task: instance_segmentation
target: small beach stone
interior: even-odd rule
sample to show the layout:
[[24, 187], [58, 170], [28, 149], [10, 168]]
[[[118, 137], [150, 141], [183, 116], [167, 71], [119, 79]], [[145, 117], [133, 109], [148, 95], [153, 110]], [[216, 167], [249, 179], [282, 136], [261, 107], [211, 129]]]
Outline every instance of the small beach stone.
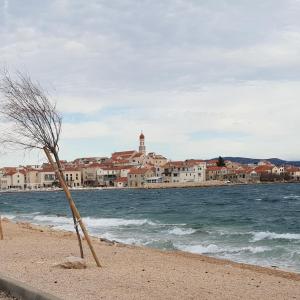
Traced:
[[65, 261], [57, 265], [60, 266], [58, 267], [69, 269], [83, 269], [87, 268], [86, 261], [83, 259], [79, 257], [78, 257], [71, 256], [67, 257]]

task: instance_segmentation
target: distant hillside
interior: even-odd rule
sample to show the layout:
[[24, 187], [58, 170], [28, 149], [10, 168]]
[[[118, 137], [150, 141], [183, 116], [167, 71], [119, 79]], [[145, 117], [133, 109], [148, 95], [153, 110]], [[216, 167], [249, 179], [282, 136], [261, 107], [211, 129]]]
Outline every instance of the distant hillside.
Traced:
[[245, 157], [224, 157], [225, 160], [230, 160], [230, 161], [239, 163], [244, 164], [257, 163], [262, 160], [265, 160], [270, 162], [276, 165], [283, 165], [288, 164], [300, 167], [300, 161], [287, 161], [280, 159], [276, 158], [264, 159], [244, 158]]

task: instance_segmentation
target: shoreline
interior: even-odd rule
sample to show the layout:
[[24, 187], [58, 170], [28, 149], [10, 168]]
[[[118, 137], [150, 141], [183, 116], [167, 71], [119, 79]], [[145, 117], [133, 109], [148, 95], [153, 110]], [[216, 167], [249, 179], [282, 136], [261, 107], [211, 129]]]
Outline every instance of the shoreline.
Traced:
[[[104, 298], [110, 298], [112, 290], [111, 281], [116, 285], [116, 277], [123, 282], [122, 286], [117, 285], [113, 293], [116, 298], [122, 297], [124, 287], [128, 294], [128, 299], [144, 296], [149, 292], [149, 285], [152, 286], [151, 291], [159, 292], [157, 299], [170, 299], [170, 293], [182, 299], [195, 298], [200, 295], [206, 299], [233, 299], [237, 298], [252, 299], [285, 299], [288, 294], [291, 299], [296, 295], [300, 295], [300, 274], [284, 270], [234, 262], [227, 260], [181, 251], [167, 251], [137, 246], [129, 245], [93, 237], [93, 241], [104, 267], [100, 269], [96, 268], [86, 246], [85, 253], [88, 258], [88, 270], [64, 270], [53, 267], [53, 264], [61, 261], [69, 255], [78, 255], [76, 235], [72, 232], [55, 230], [50, 227], [33, 225], [29, 223], [14, 223], [3, 218], [5, 240], [0, 242], [0, 272], [51, 293], [53, 287], [57, 286], [52, 276], [59, 277], [59, 281], [62, 285], [61, 292], [57, 291], [56, 296], [61, 296], [65, 289], [72, 292], [63, 282], [63, 277], [67, 274], [73, 278], [76, 282], [83, 281], [88, 285], [88, 290], [85, 285], [73, 286], [80, 297], [75, 299], [97, 299], [94, 292], [99, 284], [97, 274], [105, 281]], [[63, 299], [71, 299], [74, 295], [64, 295]], [[216, 287], [224, 286], [225, 294]], [[126, 277], [119, 278], [120, 272]], [[238, 280], [239, 284], [232, 286]], [[82, 276], [88, 277], [82, 280]], [[159, 279], [164, 278], [163, 283]], [[156, 284], [148, 284], [154, 281]], [[168, 282], [166, 287], [164, 280]], [[139, 289], [142, 286], [145, 291]], [[269, 282], [263, 285], [262, 282]]]
[[[285, 184], [300, 184], [300, 182], [290, 181], [292, 182], [267, 182], [245, 183], [230, 183], [222, 182], [205, 184], [183, 185], [185, 184], [178, 185], [162, 186], [161, 184], [157, 184], [157, 186], [152, 185], [143, 187], [121, 187], [123, 188], [117, 187], [87, 187], [73, 188], [69, 188], [71, 192], [76, 191], [76, 192], [81, 191], [90, 191], [113, 190], [141, 190], [164, 189], [174, 189], [197, 188], [203, 188], [226, 187], [238, 186], [253, 185], [262, 185]], [[20, 189], [0, 190], [0, 194], [20, 193], [41, 192], [61, 192], [64, 190], [61, 188], [40, 188], [38, 189]]]

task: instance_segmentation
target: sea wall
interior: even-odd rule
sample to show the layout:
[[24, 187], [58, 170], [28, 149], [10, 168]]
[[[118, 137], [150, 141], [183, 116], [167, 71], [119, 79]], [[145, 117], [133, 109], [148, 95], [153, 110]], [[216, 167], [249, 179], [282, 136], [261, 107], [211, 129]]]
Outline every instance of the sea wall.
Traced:
[[224, 181], [216, 180], [209, 180], [211, 181], [198, 182], [194, 182], [176, 183], [167, 182], [165, 183], [148, 183], [144, 185], [144, 188], [152, 189], [159, 188], [157, 189], [164, 188], [176, 188], [199, 187], [218, 186], [231, 185]]

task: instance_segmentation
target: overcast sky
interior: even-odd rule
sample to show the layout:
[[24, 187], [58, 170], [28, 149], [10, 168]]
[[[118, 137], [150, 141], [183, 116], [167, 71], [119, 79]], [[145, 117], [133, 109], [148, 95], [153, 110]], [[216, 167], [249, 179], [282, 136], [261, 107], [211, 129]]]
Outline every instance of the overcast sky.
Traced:
[[[172, 159], [199, 158], [208, 158], [217, 156], [278, 157], [285, 159], [300, 159], [300, 0], [294, 0], [147, 0], [112, 0], [108, 1], [92, 0], [0, 0], [0, 65], [5, 65], [12, 71], [16, 69], [28, 72], [47, 89], [57, 103], [64, 117], [61, 145], [61, 157], [68, 160], [84, 156], [106, 156], [117, 150], [137, 149], [139, 132], [143, 129], [146, 139], [147, 150], [161, 153]], [[1, 151], [0, 166], [44, 161], [43, 154]]]

